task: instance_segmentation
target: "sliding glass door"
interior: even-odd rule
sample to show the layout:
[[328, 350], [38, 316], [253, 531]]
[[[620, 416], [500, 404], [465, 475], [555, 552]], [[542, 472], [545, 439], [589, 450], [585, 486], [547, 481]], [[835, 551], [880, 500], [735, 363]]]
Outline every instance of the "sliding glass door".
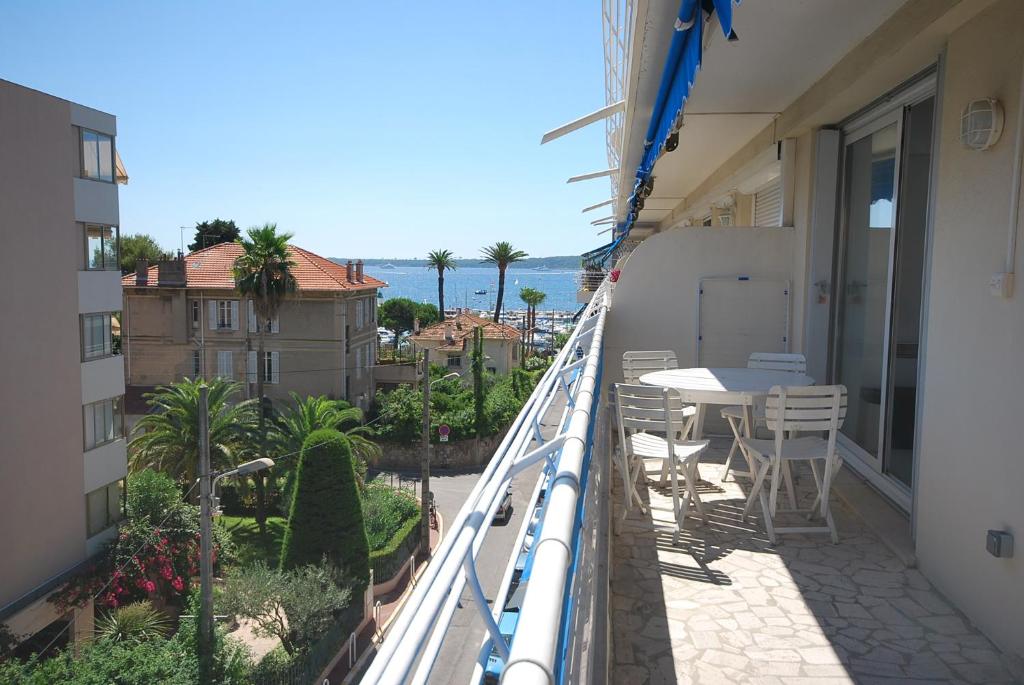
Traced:
[[920, 337], [934, 96], [927, 94], [844, 130], [842, 181], [841, 231], [838, 243], [836, 308], [833, 321], [832, 378], [848, 387], [849, 409], [843, 430], [845, 442], [868, 468], [909, 493], [912, 484], [918, 365], [917, 352]]

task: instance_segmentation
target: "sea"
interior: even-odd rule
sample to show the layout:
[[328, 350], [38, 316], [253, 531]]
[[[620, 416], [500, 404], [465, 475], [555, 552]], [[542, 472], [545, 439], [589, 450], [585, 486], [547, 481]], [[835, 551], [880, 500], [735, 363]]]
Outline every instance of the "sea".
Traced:
[[[547, 295], [538, 312], [575, 312], [579, 306], [576, 301], [575, 271], [519, 269], [511, 267], [506, 272], [505, 291], [503, 309], [507, 311], [525, 310], [526, 306], [519, 298], [520, 289], [531, 286]], [[497, 289], [498, 272], [495, 267], [462, 267], [445, 273], [445, 303], [447, 308], [466, 307], [475, 310], [493, 310]], [[388, 287], [382, 289], [383, 299], [406, 297], [418, 302], [437, 304], [437, 271], [423, 267], [401, 266], [390, 268], [377, 265], [366, 265], [365, 273], [388, 283]], [[482, 289], [486, 294], [475, 294]]]

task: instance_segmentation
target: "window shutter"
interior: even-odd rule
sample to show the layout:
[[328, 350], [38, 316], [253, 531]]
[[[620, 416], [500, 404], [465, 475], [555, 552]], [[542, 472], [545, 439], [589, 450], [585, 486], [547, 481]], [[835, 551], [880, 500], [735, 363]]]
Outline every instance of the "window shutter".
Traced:
[[356, 378], [361, 380], [362, 376], [362, 353], [363, 351], [361, 347], [356, 349], [355, 361], [356, 367]]
[[754, 227], [781, 227], [782, 198], [781, 179], [777, 178], [755, 193], [754, 204]]
[[210, 300], [208, 306], [208, 328], [212, 331], [217, 330], [218, 324], [217, 316], [218, 302], [215, 300]]
[[221, 378], [232, 379], [233, 377], [233, 355], [232, 351], [218, 351], [218, 374]]
[[253, 333], [257, 332], [257, 325], [253, 299], [247, 300], [248, 324], [248, 332]]
[[279, 319], [279, 315], [275, 315], [271, 321], [271, 333], [280, 333]]
[[279, 352], [270, 352], [271, 358], [271, 377], [270, 382], [273, 384], [279, 384]]
[[247, 381], [250, 383], [256, 383], [257, 381], [256, 371], [257, 367], [257, 351], [247, 351]]
[[232, 300], [230, 305], [231, 317], [231, 330], [239, 330], [239, 302], [236, 300]]

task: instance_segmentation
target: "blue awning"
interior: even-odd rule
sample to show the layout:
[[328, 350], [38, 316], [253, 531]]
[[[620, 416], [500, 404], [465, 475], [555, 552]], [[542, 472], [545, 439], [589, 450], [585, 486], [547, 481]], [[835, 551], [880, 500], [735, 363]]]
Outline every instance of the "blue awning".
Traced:
[[644, 143], [643, 157], [637, 172], [625, 222], [619, 229], [627, 234], [637, 216], [636, 205], [639, 195], [650, 180], [654, 166], [664, 150], [666, 141], [678, 127], [688, 98], [701, 65], [704, 18], [704, 7], [713, 7], [726, 38], [733, 38], [732, 5], [736, 0], [682, 0], [677, 20], [674, 27], [675, 32], [669, 50]]

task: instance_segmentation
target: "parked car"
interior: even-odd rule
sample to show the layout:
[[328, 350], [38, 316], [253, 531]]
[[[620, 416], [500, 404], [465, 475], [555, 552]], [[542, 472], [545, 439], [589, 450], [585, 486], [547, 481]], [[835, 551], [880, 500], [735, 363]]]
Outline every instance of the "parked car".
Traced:
[[494, 521], [500, 521], [503, 523], [507, 523], [511, 517], [513, 508], [512, 505], [512, 489], [511, 484], [507, 486], [500, 505], [494, 516]]

